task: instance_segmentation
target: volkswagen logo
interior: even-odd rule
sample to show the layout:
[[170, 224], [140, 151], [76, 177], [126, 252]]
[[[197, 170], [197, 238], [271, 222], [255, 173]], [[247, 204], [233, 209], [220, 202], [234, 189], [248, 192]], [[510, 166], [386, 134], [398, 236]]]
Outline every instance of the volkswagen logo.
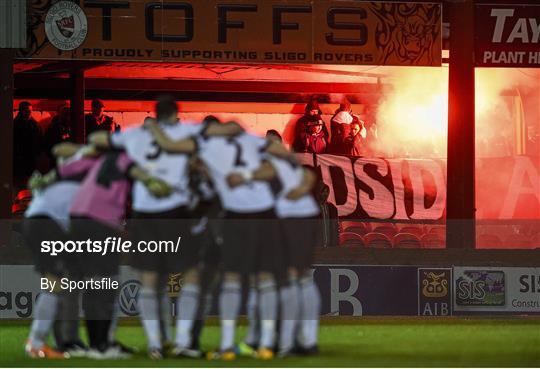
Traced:
[[121, 311], [125, 314], [129, 316], [135, 316], [139, 314], [137, 307], [137, 300], [139, 292], [141, 287], [141, 283], [137, 280], [128, 280], [122, 284], [119, 294], [119, 304]]

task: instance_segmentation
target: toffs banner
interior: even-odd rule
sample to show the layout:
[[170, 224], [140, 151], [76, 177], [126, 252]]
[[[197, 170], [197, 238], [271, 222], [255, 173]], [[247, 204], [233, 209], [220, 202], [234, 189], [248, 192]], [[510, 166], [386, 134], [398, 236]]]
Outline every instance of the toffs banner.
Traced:
[[[298, 158], [303, 165], [314, 166], [322, 179], [330, 188], [328, 201], [336, 206], [339, 217], [362, 219], [407, 220], [441, 220], [445, 218], [446, 198], [446, 162], [441, 160], [361, 158], [331, 155], [325, 154], [321, 155], [299, 154]], [[523, 156], [498, 158], [482, 158], [477, 161], [476, 174], [477, 219], [516, 219], [525, 220], [540, 219], [540, 181], [538, 158]]]
[[540, 67], [540, 5], [482, 5], [478, 4], [475, 9], [476, 39], [476, 65], [486, 67]]
[[196, 1], [192, 0], [127, 0], [105, 1], [92, 0], [68, 1], [41, 0], [29, 2], [27, 48], [19, 50], [18, 58], [190, 62], [338, 64], [371, 65], [441, 66], [441, 5], [428, 3], [402, 3], [364, 2], [345, 0], [231, 0], [227, 1], [215, 0]]

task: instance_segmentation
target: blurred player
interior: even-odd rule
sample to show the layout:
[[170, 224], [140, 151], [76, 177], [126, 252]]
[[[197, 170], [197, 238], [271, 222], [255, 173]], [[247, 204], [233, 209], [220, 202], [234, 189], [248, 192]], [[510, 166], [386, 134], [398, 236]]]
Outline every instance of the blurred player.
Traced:
[[[316, 176], [311, 170], [301, 166], [292, 157], [288, 160], [275, 156], [269, 156], [268, 159], [272, 165], [256, 173], [257, 177], [268, 178], [276, 174], [282, 185], [282, 189], [277, 200], [275, 209], [280, 222], [280, 233], [283, 237], [284, 258], [286, 270], [287, 282], [280, 291], [281, 311], [281, 320], [279, 346], [279, 356], [284, 357], [293, 353], [308, 355], [318, 353], [317, 337], [320, 308], [320, 295], [310, 271], [315, 246], [317, 245], [319, 207], [312, 193], [316, 183]], [[267, 138], [281, 142], [281, 137], [276, 131], [268, 131]], [[269, 169], [274, 169], [274, 173]]]
[[235, 355], [234, 347], [235, 323], [240, 309], [241, 297], [241, 276], [250, 276], [257, 286], [259, 302], [258, 311], [261, 322], [261, 329], [258, 353], [259, 359], [272, 359], [277, 313], [277, 291], [275, 274], [276, 266], [280, 261], [280, 253], [274, 248], [276, 235], [272, 226], [274, 197], [268, 182], [253, 180], [251, 173], [262, 164], [261, 155], [268, 144], [267, 140], [248, 134], [242, 134], [229, 139], [214, 138], [201, 142], [200, 156], [210, 171], [225, 210], [223, 261], [224, 275], [219, 300], [222, 336], [218, 357], [227, 360], [234, 359]]
[[[225, 219], [223, 231], [224, 245], [222, 254], [223, 260], [224, 275], [219, 298], [219, 307], [222, 326], [222, 334], [219, 352], [210, 356], [227, 360], [235, 359], [234, 344], [235, 326], [241, 303], [241, 275], [256, 275], [261, 300], [260, 311], [263, 322], [258, 356], [264, 359], [273, 357], [272, 347], [274, 343], [275, 325], [277, 310], [276, 280], [273, 273], [279, 260], [279, 253], [275, 252], [273, 240], [275, 233], [267, 220], [273, 219], [274, 196], [267, 182], [257, 181], [250, 183], [243, 183], [248, 179], [241, 175], [247, 176], [261, 165], [261, 154], [268, 147], [268, 140], [244, 133], [231, 137], [219, 137], [203, 138], [198, 140], [199, 149], [197, 153], [208, 169], [225, 211]], [[191, 147], [194, 151], [195, 143], [189, 140], [173, 141], [157, 129], [153, 133], [161, 146], [170, 150], [183, 151]]]
[[320, 307], [320, 296], [310, 271], [314, 248], [317, 242], [317, 216], [319, 212], [319, 208], [311, 192], [315, 182], [315, 175], [309, 170], [293, 162], [273, 157], [269, 159], [275, 169], [283, 187], [276, 205], [276, 212], [280, 220], [281, 235], [284, 239], [284, 249], [287, 283], [280, 292], [282, 318], [279, 343], [279, 355], [283, 357], [293, 353], [295, 342], [295, 334], [298, 332], [296, 353], [303, 353], [308, 354], [317, 352], [317, 336]]
[[[99, 147], [107, 148], [125, 149], [136, 163], [167, 183], [174, 189], [168, 198], [158, 199], [150, 195], [145, 187], [139, 182], [135, 182], [133, 194], [133, 231], [137, 240], [171, 241], [182, 237], [181, 252], [176, 254], [168, 253], [147, 253], [136, 257], [133, 261], [133, 266], [142, 271], [141, 281], [142, 287], [139, 293], [138, 306], [142, 322], [148, 341], [149, 357], [159, 360], [165, 356], [163, 343], [168, 341], [167, 332], [160, 324], [161, 318], [165, 319], [171, 315], [164, 308], [169, 306], [166, 285], [169, 272], [186, 272], [187, 280], [178, 299], [177, 305], [182, 307], [179, 312], [194, 315], [186, 317], [178, 315], [177, 332], [189, 332], [197, 309], [191, 306], [191, 302], [198, 301], [199, 291], [195, 275], [188, 272], [196, 266], [198, 249], [196, 244], [191, 240], [190, 222], [191, 214], [189, 206], [192, 201], [193, 194], [189, 187], [188, 165], [189, 159], [188, 154], [195, 149], [195, 140], [189, 140], [194, 145], [184, 152], [171, 152], [157, 143], [147, 126], [142, 126], [111, 135], [96, 132], [89, 140]], [[178, 124], [178, 106], [171, 96], [162, 96], [156, 104], [156, 123], [172, 140], [180, 140], [198, 136], [206, 126], [199, 124]], [[177, 335], [177, 346], [184, 348], [182, 339]], [[186, 304], [183, 298], [185, 294], [191, 295]]]
[[[37, 174], [33, 175], [29, 182], [29, 186], [33, 194], [33, 199], [25, 214], [25, 219], [23, 223], [23, 235], [34, 256], [36, 270], [44, 277], [57, 282], [63, 277], [75, 278], [79, 277], [69, 253], [53, 256], [41, 251], [41, 241], [48, 240], [66, 241], [69, 225], [69, 209], [76, 194], [80, 187], [80, 178], [72, 177], [66, 177], [59, 181], [54, 181], [55, 175], [54, 171], [44, 176]], [[57, 351], [47, 346], [45, 342], [57, 315], [59, 301], [64, 296], [58, 291], [51, 291], [42, 290], [34, 308], [34, 317], [25, 350], [28, 356], [35, 358], [51, 358], [55, 359], [68, 357], [70, 352], [76, 356], [86, 351], [84, 345], [77, 342], [72, 342], [63, 348], [68, 354]], [[60, 168], [70, 160], [76, 160], [84, 155], [86, 149], [79, 150], [79, 146], [70, 144], [59, 144], [53, 150], [53, 154], [59, 158], [58, 168]], [[76, 341], [80, 341], [77, 334]]]
[[[108, 239], [113, 239], [120, 236], [121, 224], [124, 218], [132, 180], [137, 180], [143, 184], [154, 197], [164, 197], [169, 195], [171, 189], [162, 181], [152, 177], [134, 163], [125, 152], [109, 152], [98, 157], [78, 159], [58, 169], [58, 176], [84, 176], [84, 180], [72, 203], [70, 211], [72, 234], [76, 240], [84, 241], [88, 239], [104, 242]], [[107, 358], [124, 358], [130, 355], [121, 344], [111, 344], [109, 335], [114, 312], [117, 291], [113, 289], [84, 290], [83, 302], [91, 350], [87, 356], [98, 359]], [[117, 251], [104, 254], [88, 252], [82, 254], [80, 267], [85, 278], [117, 277], [121, 252]]]

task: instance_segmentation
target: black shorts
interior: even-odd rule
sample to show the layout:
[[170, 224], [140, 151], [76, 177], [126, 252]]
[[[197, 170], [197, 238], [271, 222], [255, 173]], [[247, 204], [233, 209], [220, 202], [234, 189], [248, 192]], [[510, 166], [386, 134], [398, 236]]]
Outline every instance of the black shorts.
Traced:
[[77, 269], [76, 264], [76, 258], [73, 254], [63, 253], [53, 256], [49, 253], [41, 252], [41, 245], [42, 241], [59, 241], [64, 242], [67, 238], [66, 232], [61, 228], [57, 222], [50, 218], [45, 216], [36, 216], [23, 219], [22, 231], [25, 243], [30, 249], [33, 256], [35, 269], [42, 274], [51, 274], [58, 277], [74, 277], [74, 273]]
[[[197, 265], [199, 259], [200, 243], [195, 241], [191, 233], [191, 227], [194, 222], [190, 217], [190, 213], [187, 208], [181, 207], [169, 211], [157, 213], [151, 213], [133, 212], [132, 217], [128, 224], [128, 229], [136, 251], [131, 254], [130, 263], [134, 268], [145, 271], [151, 271], [163, 273], [179, 273]], [[155, 252], [139, 252], [136, 247], [140, 243], [147, 249], [150, 241], [154, 241], [154, 243], [165, 242], [175, 246], [179, 243], [178, 250], [163, 247], [159, 250]]]
[[280, 220], [281, 232], [283, 239], [283, 255], [284, 261], [283, 265], [297, 269], [300, 271], [310, 268], [313, 261], [314, 250], [317, 243], [319, 222], [319, 218], [284, 218]]
[[276, 274], [279, 270], [281, 262], [281, 250], [278, 246], [279, 241], [277, 220], [273, 210], [269, 210], [264, 212], [252, 213], [245, 213], [227, 212], [223, 224], [223, 244], [222, 253], [223, 267], [224, 271], [235, 272], [247, 275], [259, 272], [270, 272]]
[[[91, 252], [85, 251], [77, 255], [79, 260], [79, 267], [84, 277], [103, 276], [113, 276], [119, 274], [119, 265], [122, 254], [121, 252], [111, 252], [109, 245], [106, 254], [98, 252]], [[84, 217], [76, 217], [71, 219], [71, 236], [74, 241], [85, 241], [89, 239], [94, 242], [101, 241], [103, 247], [107, 238], [114, 238], [119, 239], [120, 233], [118, 230], [98, 221]]]

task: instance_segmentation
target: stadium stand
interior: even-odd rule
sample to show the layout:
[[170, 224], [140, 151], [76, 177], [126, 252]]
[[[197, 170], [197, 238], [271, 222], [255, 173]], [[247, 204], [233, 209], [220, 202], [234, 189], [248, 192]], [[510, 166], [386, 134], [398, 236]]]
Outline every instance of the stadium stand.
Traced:
[[366, 245], [364, 240], [362, 236], [356, 233], [352, 232], [344, 232], [340, 234], [339, 238], [340, 242], [340, 246], [351, 246], [362, 247], [366, 247]]
[[397, 248], [421, 248], [421, 242], [418, 236], [414, 234], [410, 233], [401, 232], [397, 234], [396, 234], [393, 239], [393, 246]]
[[382, 233], [374, 232], [369, 232], [364, 238], [367, 247], [370, 248], [392, 248], [392, 242], [390, 238], [386, 235]]
[[372, 232], [379, 233], [383, 234], [390, 238], [393, 238], [398, 232], [397, 228], [392, 224], [389, 223], [384, 225], [379, 225], [374, 228]]
[[399, 231], [399, 233], [407, 233], [412, 234], [418, 237], [419, 238], [423, 236], [424, 232], [422, 228], [417, 226], [413, 226], [405, 225], [407, 226], [403, 226]]
[[436, 233], [426, 233], [428, 234], [424, 234], [421, 238], [421, 242], [422, 248], [445, 248], [445, 238], [440, 235]]
[[352, 224], [348, 224], [344, 226], [342, 226], [343, 232], [353, 232], [362, 235], [364, 235], [370, 232], [370, 227], [364, 223], [358, 222], [359, 223]]

